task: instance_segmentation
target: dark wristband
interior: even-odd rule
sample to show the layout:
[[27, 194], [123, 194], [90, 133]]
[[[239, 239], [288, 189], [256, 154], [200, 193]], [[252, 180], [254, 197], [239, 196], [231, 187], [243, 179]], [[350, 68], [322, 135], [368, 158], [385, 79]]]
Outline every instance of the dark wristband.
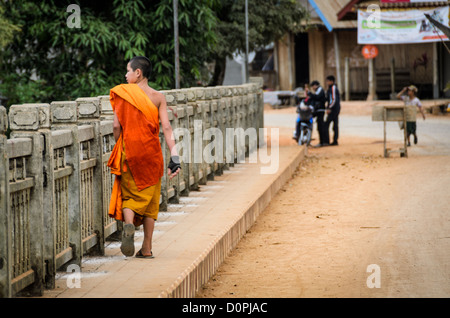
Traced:
[[179, 156], [171, 156], [170, 161], [168, 166], [168, 170], [169, 168], [172, 174], [173, 173], [177, 171], [179, 169], [181, 169], [180, 161]]

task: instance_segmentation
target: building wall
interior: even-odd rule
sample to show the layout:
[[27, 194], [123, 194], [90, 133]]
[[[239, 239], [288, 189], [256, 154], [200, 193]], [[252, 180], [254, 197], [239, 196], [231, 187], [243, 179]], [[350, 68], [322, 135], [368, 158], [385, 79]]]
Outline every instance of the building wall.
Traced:
[[[337, 76], [334, 37], [333, 32], [337, 32], [340, 57], [340, 65], [342, 85], [341, 92], [345, 91], [345, 58], [349, 58], [350, 93], [355, 98], [363, 98], [368, 92], [368, 63], [363, 57], [361, 52], [363, 45], [357, 44], [357, 30], [336, 30], [330, 33], [326, 30], [310, 30], [309, 35], [309, 46], [310, 80], [316, 79], [323, 83], [326, 76], [331, 75]], [[396, 80], [396, 90], [400, 89], [407, 83], [415, 84], [422, 92], [426, 98], [432, 89], [433, 79], [433, 43], [426, 43], [422, 44], [400, 44], [378, 45], [379, 54], [374, 63], [376, 72], [378, 76], [378, 84], [377, 93], [386, 98], [391, 91], [390, 77], [391, 59], [395, 58]], [[441, 62], [440, 68], [444, 67]]]
[[325, 58], [325, 49], [324, 36], [324, 32], [317, 30], [310, 30], [308, 39], [309, 49], [309, 66], [310, 82], [313, 80], [318, 80], [324, 86], [325, 74], [325, 65], [326, 67]]
[[296, 81], [295, 76], [295, 44], [294, 38], [292, 34], [286, 34], [281, 40], [276, 43], [276, 48], [278, 61], [277, 66], [278, 64], [279, 84], [278, 90], [291, 90], [295, 89], [295, 85]]

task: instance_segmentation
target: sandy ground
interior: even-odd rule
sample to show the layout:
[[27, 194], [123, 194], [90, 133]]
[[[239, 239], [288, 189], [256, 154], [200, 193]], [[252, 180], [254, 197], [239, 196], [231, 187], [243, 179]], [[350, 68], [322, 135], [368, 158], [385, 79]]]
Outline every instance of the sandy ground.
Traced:
[[[414, 297], [450, 297], [450, 157], [445, 155], [411, 155], [407, 158], [401, 158], [397, 155], [386, 158], [382, 157], [383, 139], [346, 135], [341, 137], [337, 147], [309, 148], [307, 157], [300, 165], [290, 181], [286, 183], [256, 222], [210, 280], [198, 294], [198, 298], [255, 298]], [[293, 129], [283, 128], [280, 140], [280, 145], [289, 146], [294, 142], [289, 138]], [[367, 105], [362, 105], [356, 112], [367, 111]], [[275, 112], [289, 112], [293, 110], [282, 109]]]

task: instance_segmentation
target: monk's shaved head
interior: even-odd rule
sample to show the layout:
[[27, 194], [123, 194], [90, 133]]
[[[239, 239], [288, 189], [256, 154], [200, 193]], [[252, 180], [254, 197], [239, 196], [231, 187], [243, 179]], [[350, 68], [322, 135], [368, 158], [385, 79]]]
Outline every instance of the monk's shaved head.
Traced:
[[129, 63], [133, 71], [137, 71], [135, 70], [139, 69], [142, 71], [143, 77], [149, 79], [152, 71], [152, 65], [149, 59], [143, 56], [138, 56], [133, 58], [132, 58]]

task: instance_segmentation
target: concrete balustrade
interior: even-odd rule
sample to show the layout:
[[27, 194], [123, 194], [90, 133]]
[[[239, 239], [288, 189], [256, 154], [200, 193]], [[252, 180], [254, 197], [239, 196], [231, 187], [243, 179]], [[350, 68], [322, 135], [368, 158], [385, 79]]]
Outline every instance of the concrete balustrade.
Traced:
[[[122, 224], [108, 216], [109, 203], [114, 177], [106, 165], [115, 143], [113, 135], [113, 113], [108, 95], [88, 98], [79, 98], [74, 101], [56, 101], [49, 104], [34, 104], [12, 105], [7, 113], [5, 108], [0, 105], [0, 297], [12, 297], [25, 290], [39, 296], [45, 288], [54, 288], [56, 272], [71, 265], [81, 266], [82, 256], [88, 254], [104, 255], [106, 238], [121, 232]], [[253, 83], [238, 86], [202, 87], [163, 91], [167, 101], [169, 118], [174, 131], [174, 138], [180, 153], [182, 169], [180, 174], [171, 180], [167, 176], [170, 154], [161, 130], [160, 137], [164, 159], [165, 172], [162, 180], [160, 210], [166, 211], [168, 203], [178, 203], [180, 196], [187, 196], [239, 161], [239, 155], [253, 150], [248, 140], [240, 143], [233, 139], [232, 147], [226, 145], [227, 127], [232, 129], [253, 127], [257, 130], [263, 127], [263, 97], [260, 79], [253, 79]], [[5, 136], [8, 126], [11, 130], [10, 139]]]

